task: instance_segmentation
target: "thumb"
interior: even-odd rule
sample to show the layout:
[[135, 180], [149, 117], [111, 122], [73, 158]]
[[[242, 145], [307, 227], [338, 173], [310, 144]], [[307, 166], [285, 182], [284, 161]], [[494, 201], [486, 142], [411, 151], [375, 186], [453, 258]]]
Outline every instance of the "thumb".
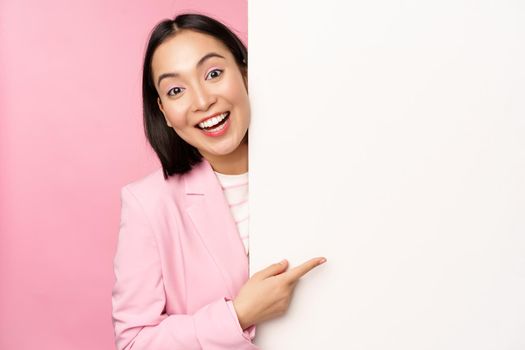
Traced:
[[281, 261], [282, 262], [272, 264], [264, 269], [258, 272], [257, 274], [260, 279], [264, 279], [280, 274], [286, 270], [288, 266], [288, 261], [285, 259]]

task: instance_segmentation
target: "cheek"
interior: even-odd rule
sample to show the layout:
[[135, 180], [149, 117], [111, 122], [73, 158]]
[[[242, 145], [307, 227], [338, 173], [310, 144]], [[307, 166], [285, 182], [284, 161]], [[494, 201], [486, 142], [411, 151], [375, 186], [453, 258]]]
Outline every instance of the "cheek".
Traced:
[[186, 126], [186, 110], [184, 107], [178, 106], [171, 106], [169, 105], [164, 108], [165, 114], [166, 119], [168, 119], [173, 127], [176, 128], [181, 128], [185, 126]]
[[236, 105], [243, 113], [249, 120], [250, 114], [250, 106], [248, 94], [244, 85], [242, 78], [237, 81], [227, 85], [226, 90], [229, 97], [230, 101]]
[[226, 92], [232, 101], [238, 102], [238, 103], [243, 101], [243, 97], [246, 93], [244, 86], [244, 85], [240, 79], [236, 79], [235, 81], [229, 81], [227, 85], [225, 87]]

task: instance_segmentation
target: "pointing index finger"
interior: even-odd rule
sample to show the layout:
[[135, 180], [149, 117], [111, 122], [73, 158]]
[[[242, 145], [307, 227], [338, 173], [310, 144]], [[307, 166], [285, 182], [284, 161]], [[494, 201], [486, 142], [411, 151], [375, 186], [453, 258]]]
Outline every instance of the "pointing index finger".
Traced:
[[309, 260], [298, 266], [293, 268], [283, 274], [287, 275], [287, 279], [290, 283], [294, 283], [298, 280], [303, 276], [314, 268], [326, 262], [326, 259], [323, 257], [318, 257]]

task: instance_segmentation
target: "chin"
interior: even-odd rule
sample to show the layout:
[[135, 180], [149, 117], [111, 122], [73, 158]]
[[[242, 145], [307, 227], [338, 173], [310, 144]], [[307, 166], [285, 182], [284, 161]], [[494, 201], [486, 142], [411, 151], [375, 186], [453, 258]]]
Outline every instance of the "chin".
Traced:
[[226, 156], [232, 153], [237, 150], [237, 149], [240, 145], [240, 142], [232, 146], [225, 147], [219, 148], [214, 148], [207, 151], [210, 154], [216, 156]]
[[218, 150], [210, 152], [209, 153], [215, 156], [226, 156], [232, 154], [235, 150], [236, 149], [232, 149], [230, 150]]

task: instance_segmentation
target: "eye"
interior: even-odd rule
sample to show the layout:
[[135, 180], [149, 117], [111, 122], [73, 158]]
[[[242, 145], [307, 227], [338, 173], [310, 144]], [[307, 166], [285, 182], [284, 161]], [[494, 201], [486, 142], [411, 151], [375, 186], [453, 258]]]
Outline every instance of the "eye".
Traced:
[[169, 96], [175, 96], [183, 91], [182, 90], [180, 87], [175, 87], [171, 89], [167, 92], [168, 97]]
[[212, 76], [212, 78], [215, 78], [221, 75], [223, 71], [224, 70], [219, 69], [215, 69], [211, 71], [210, 71], [207, 76], [208, 78], [208, 76]]

